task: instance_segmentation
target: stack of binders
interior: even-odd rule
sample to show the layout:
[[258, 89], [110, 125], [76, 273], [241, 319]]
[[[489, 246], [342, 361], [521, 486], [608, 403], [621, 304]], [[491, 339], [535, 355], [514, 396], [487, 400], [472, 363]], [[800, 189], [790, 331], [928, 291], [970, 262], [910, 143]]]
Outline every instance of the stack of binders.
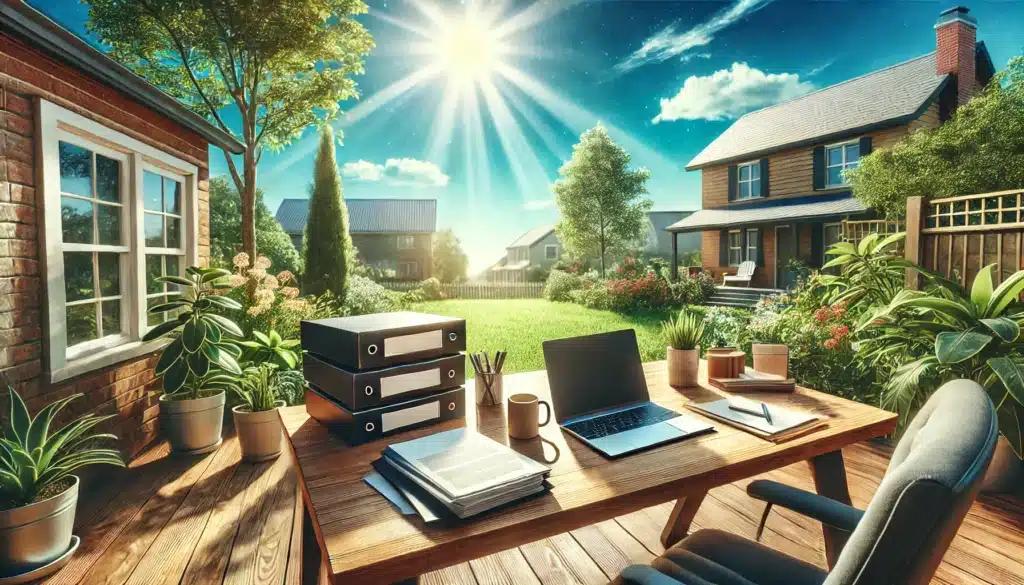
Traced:
[[306, 412], [354, 446], [399, 432], [465, 416], [465, 359], [459, 352], [466, 348], [464, 319], [410, 312], [394, 312], [301, 322], [301, 345], [307, 353], [304, 359], [304, 374], [310, 387], [306, 394]]

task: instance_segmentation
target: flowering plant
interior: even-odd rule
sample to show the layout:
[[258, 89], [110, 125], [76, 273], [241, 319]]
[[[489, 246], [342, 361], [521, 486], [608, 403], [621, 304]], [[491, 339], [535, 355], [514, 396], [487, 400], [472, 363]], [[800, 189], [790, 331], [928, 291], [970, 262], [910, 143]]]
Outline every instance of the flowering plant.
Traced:
[[638, 260], [632, 257], [626, 257], [623, 261], [616, 269], [616, 273], [620, 279], [639, 279], [649, 274], [647, 267]]
[[606, 282], [610, 298], [610, 309], [619, 312], [629, 312], [644, 310], [661, 309], [671, 298], [669, 284], [651, 271], [639, 278], [625, 278], [611, 279]]
[[298, 336], [298, 323], [308, 308], [308, 302], [300, 298], [295, 276], [290, 271], [282, 271], [275, 275], [270, 273], [271, 263], [267, 257], [259, 255], [250, 268], [248, 254], [243, 252], [236, 255], [232, 261], [235, 270], [229, 277], [229, 283], [232, 288], [227, 295], [242, 304], [243, 310], [239, 316], [238, 323], [247, 335], [251, 335], [253, 331], [267, 331], [275, 328], [285, 339]]

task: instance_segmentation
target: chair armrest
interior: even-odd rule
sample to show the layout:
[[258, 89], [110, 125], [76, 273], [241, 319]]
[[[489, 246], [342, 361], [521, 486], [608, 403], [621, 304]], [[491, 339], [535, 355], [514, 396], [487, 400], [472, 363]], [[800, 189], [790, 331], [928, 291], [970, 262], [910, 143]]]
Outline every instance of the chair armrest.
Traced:
[[755, 480], [748, 485], [747, 492], [750, 496], [768, 503], [786, 508], [817, 520], [827, 525], [849, 532], [854, 530], [863, 516], [864, 511], [820, 495], [777, 482], [769, 480]]
[[632, 565], [623, 569], [620, 576], [624, 585], [704, 585], [703, 581], [699, 583], [681, 583], [673, 578], [666, 575], [647, 565]]

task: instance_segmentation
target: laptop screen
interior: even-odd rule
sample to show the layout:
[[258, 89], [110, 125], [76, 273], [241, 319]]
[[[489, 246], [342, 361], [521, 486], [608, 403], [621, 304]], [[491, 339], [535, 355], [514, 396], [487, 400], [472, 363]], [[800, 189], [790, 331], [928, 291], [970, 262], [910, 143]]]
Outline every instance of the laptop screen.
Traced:
[[555, 418], [559, 423], [586, 414], [649, 400], [649, 396], [638, 347], [635, 330], [627, 330], [543, 342], [543, 348]]

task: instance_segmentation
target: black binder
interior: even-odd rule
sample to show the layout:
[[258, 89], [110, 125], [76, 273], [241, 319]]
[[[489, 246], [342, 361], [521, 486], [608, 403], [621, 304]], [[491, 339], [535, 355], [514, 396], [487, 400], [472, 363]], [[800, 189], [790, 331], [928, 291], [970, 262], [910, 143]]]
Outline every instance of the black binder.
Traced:
[[300, 327], [302, 346], [307, 352], [325, 357], [330, 361], [349, 369], [362, 370], [409, 363], [458, 353], [466, 348], [465, 319], [411, 312], [393, 312], [301, 322]]
[[454, 419], [463, 418], [465, 414], [465, 388], [461, 387], [391, 405], [357, 411], [349, 410], [311, 385], [306, 392], [306, 409], [309, 415], [354, 446], [398, 433]]
[[339, 402], [348, 409], [359, 410], [400, 402], [437, 391], [460, 387], [465, 383], [465, 357], [460, 354], [415, 363], [363, 371], [350, 371], [314, 354], [307, 354], [304, 360], [304, 377], [320, 391]]

